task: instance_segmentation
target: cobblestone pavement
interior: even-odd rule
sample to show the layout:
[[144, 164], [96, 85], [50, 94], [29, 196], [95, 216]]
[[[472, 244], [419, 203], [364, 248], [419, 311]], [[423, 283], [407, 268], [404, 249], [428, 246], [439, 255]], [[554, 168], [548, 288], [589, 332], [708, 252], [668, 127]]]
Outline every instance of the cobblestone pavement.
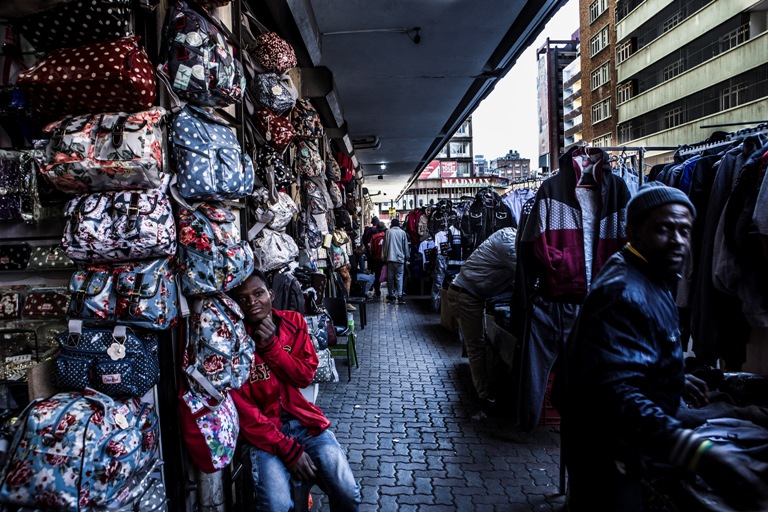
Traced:
[[[331, 427], [347, 453], [362, 490], [362, 511], [500, 511], [562, 511], [566, 500], [558, 492], [559, 468], [559, 434], [556, 427], [542, 425], [530, 433], [516, 432], [510, 420], [497, 418], [473, 419], [478, 410], [472, 390], [467, 360], [461, 356], [461, 345], [456, 333], [440, 327], [440, 315], [427, 310], [428, 301], [408, 298], [406, 305], [389, 305], [380, 298], [368, 303], [368, 325], [358, 332], [359, 369], [353, 369], [351, 382], [347, 382], [346, 362], [336, 360], [341, 382], [321, 385], [317, 403], [333, 423]], [[328, 512], [327, 499], [318, 488], [313, 488], [314, 511]]]

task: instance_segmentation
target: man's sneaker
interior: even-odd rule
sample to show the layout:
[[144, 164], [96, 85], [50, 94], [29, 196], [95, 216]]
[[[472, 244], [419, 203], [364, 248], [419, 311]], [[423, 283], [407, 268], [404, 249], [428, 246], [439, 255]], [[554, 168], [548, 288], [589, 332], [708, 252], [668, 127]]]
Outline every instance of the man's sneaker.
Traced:
[[404, 304], [406, 303], [404, 298], [402, 296], [397, 299], [397, 304]]
[[348, 311], [352, 312], [357, 310], [357, 308], [351, 304], [347, 304], [347, 311]]
[[392, 303], [395, 302], [395, 297], [393, 296], [387, 296], [386, 298], [386, 302], [388, 303]]
[[381, 291], [375, 291], [375, 297], [380, 297], [381, 295]]

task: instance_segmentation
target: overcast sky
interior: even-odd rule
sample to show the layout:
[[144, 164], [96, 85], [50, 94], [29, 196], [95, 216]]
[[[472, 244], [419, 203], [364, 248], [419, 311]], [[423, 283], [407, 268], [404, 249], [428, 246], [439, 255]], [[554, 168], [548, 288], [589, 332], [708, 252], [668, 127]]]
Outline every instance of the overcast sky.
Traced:
[[478, 107], [472, 115], [474, 154], [483, 156], [489, 161], [506, 155], [509, 150], [516, 150], [520, 152], [521, 157], [531, 159], [531, 168], [538, 168], [538, 121], [536, 79], [537, 74], [536, 51], [548, 37], [553, 40], [568, 40], [579, 27], [578, 0], [569, 0], [548, 23], [534, 44], [523, 53], [515, 65], [497, 85], [494, 90]]

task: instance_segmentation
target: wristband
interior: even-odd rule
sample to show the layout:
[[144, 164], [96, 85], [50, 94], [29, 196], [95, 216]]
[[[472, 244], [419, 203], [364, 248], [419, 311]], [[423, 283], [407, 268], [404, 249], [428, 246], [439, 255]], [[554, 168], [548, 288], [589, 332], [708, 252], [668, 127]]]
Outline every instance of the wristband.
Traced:
[[689, 471], [693, 473], [695, 472], [702, 455], [714, 446], [713, 442], [708, 440], [704, 440], [699, 446], [689, 462], [688, 467]]

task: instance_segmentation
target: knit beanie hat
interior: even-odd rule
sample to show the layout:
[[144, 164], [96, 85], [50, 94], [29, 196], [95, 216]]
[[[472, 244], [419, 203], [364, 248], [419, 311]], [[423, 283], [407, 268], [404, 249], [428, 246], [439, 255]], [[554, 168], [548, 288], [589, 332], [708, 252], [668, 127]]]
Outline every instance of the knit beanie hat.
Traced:
[[669, 204], [680, 204], [686, 206], [691, 212], [695, 219], [696, 213], [696, 209], [685, 193], [676, 188], [668, 186], [658, 181], [651, 181], [642, 185], [628, 203], [626, 209], [627, 224], [634, 225], [641, 220], [651, 211], [661, 206]]

